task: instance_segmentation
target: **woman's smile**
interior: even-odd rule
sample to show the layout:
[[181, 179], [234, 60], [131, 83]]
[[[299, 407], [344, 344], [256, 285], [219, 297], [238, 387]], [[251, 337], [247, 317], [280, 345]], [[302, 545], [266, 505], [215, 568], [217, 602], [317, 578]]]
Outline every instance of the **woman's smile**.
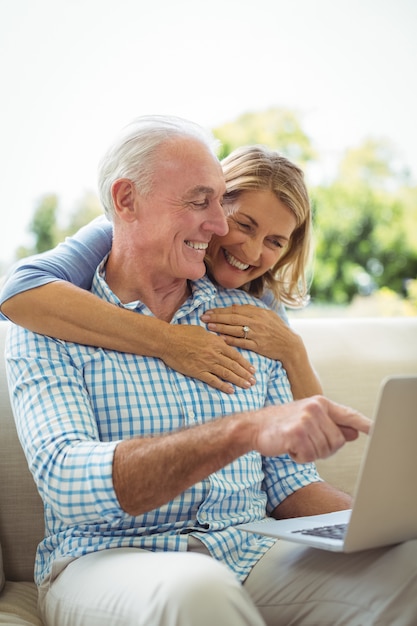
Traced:
[[230, 265], [235, 268], [242, 271], [246, 271], [250, 266], [250, 264], [244, 263], [238, 259], [227, 250], [223, 248], [223, 252], [226, 260], [229, 264]]

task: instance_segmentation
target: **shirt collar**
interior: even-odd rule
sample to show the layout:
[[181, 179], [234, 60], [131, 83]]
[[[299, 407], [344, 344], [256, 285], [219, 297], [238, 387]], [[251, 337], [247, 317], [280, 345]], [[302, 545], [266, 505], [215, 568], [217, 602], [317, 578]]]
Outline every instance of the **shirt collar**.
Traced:
[[[217, 293], [217, 288], [206, 275], [195, 281], [188, 281], [191, 288], [191, 295], [178, 310], [173, 317], [172, 322], [173, 322], [188, 314], [193, 310], [204, 304], [209, 302], [215, 298]], [[102, 299], [110, 302], [118, 306], [142, 313], [152, 314], [146, 306], [139, 300], [127, 303], [122, 303], [118, 297], [111, 290], [106, 281], [106, 274], [105, 270], [108, 254], [99, 265], [96, 271], [92, 282], [91, 291], [93, 293]]]

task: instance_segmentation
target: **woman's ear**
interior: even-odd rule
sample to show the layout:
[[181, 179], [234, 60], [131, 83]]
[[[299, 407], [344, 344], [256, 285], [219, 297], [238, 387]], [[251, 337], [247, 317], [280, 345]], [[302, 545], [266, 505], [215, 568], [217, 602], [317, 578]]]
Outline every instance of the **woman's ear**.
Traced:
[[135, 199], [137, 194], [135, 184], [129, 179], [123, 178], [117, 180], [113, 183], [111, 191], [115, 213], [119, 218], [129, 221], [135, 217]]

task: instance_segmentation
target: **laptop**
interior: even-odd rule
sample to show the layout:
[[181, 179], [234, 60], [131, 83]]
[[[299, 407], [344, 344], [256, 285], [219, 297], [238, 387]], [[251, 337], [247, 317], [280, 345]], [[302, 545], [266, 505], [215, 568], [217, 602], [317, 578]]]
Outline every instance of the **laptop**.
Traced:
[[352, 509], [319, 515], [280, 520], [268, 518], [252, 523], [240, 524], [239, 528], [255, 533], [274, 537], [313, 547], [340, 552], [354, 552], [403, 542], [417, 537], [417, 496], [415, 488], [417, 473], [417, 376], [393, 376], [385, 379], [380, 389], [375, 417], [362, 462], [355, 490]]

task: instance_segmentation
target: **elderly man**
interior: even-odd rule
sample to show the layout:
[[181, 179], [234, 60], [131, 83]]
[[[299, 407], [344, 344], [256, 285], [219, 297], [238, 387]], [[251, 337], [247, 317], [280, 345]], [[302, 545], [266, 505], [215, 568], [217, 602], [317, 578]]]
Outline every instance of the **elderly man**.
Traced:
[[[389, 607], [387, 579], [399, 564], [410, 582], [416, 581], [417, 558], [407, 565], [399, 549], [384, 561], [380, 552], [349, 558], [327, 556], [244, 532], [236, 525], [268, 515], [283, 517], [349, 508], [351, 499], [320, 480], [312, 460], [332, 454], [348, 440], [369, 429], [369, 420], [320, 396], [293, 403], [283, 365], [256, 354], [257, 385], [228, 396], [167, 368], [161, 360], [58, 341], [14, 326], [9, 339], [7, 353], [9, 375], [18, 432], [45, 507], [46, 535], [38, 550], [35, 573], [42, 615], [46, 625], [129, 625], [228, 626], [300, 623], [336, 624], [341, 613], [355, 618], [351, 623], [377, 623], [381, 607]], [[247, 293], [217, 289], [205, 275], [204, 254], [211, 236], [228, 232], [221, 204], [225, 187], [221, 170], [210, 140], [198, 126], [176, 118], [152, 117], [138, 119], [113, 145], [102, 162], [99, 181], [102, 203], [114, 226], [113, 249], [97, 270], [91, 291], [108, 301], [175, 324], [201, 324], [200, 315], [208, 308], [255, 302]], [[379, 572], [381, 586], [362, 596], [363, 581]], [[382, 566], [390, 573], [380, 576]]]

